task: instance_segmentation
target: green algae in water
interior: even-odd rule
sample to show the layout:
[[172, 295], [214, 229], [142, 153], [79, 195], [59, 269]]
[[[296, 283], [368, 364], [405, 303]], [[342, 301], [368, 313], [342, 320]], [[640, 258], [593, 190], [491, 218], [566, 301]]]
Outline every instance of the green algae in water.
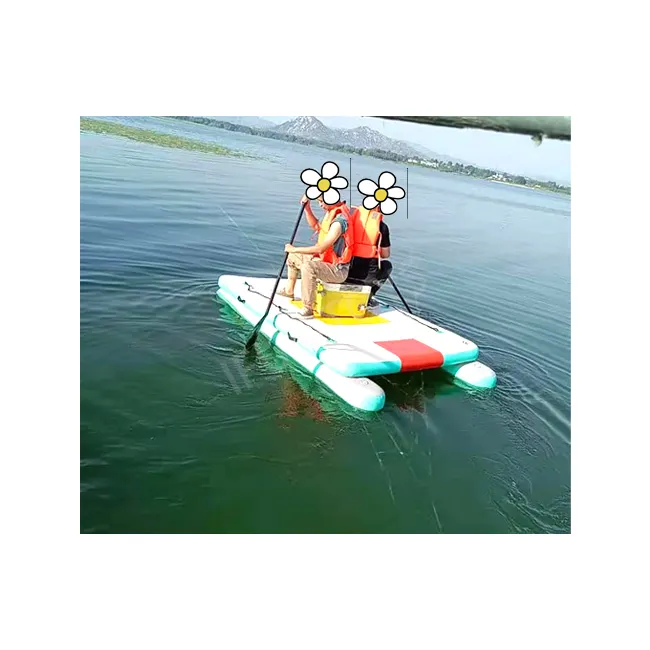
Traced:
[[145, 129], [133, 127], [102, 120], [80, 118], [80, 130], [113, 135], [131, 139], [137, 141], [166, 147], [218, 154], [244, 157], [242, 153], [236, 152], [225, 147], [179, 136], [171, 135]]

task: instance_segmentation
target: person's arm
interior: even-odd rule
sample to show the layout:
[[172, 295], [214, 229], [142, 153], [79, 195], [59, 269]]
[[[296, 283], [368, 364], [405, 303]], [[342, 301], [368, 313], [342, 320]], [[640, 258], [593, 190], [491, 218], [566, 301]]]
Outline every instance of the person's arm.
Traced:
[[390, 257], [390, 246], [391, 246], [389, 230], [387, 225], [382, 221], [380, 228], [381, 239], [380, 244], [380, 256], [382, 259], [386, 259]]
[[318, 232], [320, 229], [320, 225], [318, 220], [313, 213], [311, 206], [310, 200], [304, 194], [301, 199], [301, 203], [305, 205], [305, 214], [309, 225], [314, 231]]
[[329, 230], [327, 237], [319, 244], [308, 247], [296, 247], [290, 244], [285, 244], [285, 252], [289, 253], [308, 254], [320, 254], [332, 246], [342, 234], [342, 229], [340, 224], [334, 221]]

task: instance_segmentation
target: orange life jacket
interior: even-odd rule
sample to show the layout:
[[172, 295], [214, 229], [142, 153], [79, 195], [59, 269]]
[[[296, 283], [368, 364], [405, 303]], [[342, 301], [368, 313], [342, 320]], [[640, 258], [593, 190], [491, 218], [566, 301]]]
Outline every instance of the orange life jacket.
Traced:
[[351, 221], [354, 237], [353, 256], [363, 258], [380, 258], [381, 238], [380, 226], [383, 216], [379, 209], [375, 209], [369, 210], [362, 206], [353, 208]]
[[333, 264], [346, 264], [351, 261], [353, 254], [354, 230], [349, 208], [343, 203], [328, 211], [320, 225], [318, 237], [318, 244], [322, 243], [327, 236], [332, 222], [337, 216], [342, 215], [348, 223], [348, 227], [343, 235], [345, 245], [342, 253], [339, 257], [335, 252], [332, 246], [324, 252], [320, 254], [320, 259], [325, 262]]

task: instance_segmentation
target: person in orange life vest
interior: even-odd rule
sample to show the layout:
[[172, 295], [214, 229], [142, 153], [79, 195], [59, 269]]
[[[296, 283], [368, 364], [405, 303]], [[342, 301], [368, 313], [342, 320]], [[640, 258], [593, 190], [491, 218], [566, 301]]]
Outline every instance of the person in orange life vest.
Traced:
[[287, 260], [288, 272], [287, 286], [276, 293], [292, 299], [299, 271], [301, 275], [301, 297], [303, 304], [302, 316], [309, 317], [313, 315], [317, 280], [341, 284], [346, 280], [352, 255], [352, 243], [353, 230], [350, 226], [350, 211], [344, 200], [334, 205], [327, 205], [320, 196], [318, 202], [325, 212], [324, 218], [320, 224], [312, 211], [309, 199], [304, 195], [300, 201], [305, 205], [305, 213], [309, 224], [318, 234], [318, 241], [314, 246], [304, 247], [297, 247], [290, 244], [285, 244], [285, 252], [290, 253]]
[[360, 206], [352, 208], [354, 228], [354, 242], [353, 257], [345, 284], [361, 284], [371, 286], [369, 306], [373, 307], [377, 305], [374, 297], [392, 272], [392, 264], [388, 259], [390, 255], [390, 231], [384, 220], [379, 207], [369, 210]]

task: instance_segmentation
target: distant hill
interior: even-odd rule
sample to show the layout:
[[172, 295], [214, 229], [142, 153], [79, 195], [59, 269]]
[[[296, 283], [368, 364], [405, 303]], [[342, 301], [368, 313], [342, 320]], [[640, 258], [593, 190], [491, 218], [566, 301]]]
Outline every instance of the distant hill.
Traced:
[[315, 117], [310, 117], [302, 116], [272, 127], [274, 131], [301, 137], [330, 143], [334, 143], [335, 134], [335, 130], [327, 127]]
[[430, 152], [422, 154], [409, 143], [391, 139], [367, 127], [358, 127], [351, 129], [328, 128], [315, 117], [300, 117], [270, 128], [261, 128], [204, 117], [180, 116], [167, 116], [175, 119], [212, 126], [218, 128], [268, 138], [288, 141], [310, 146], [317, 146], [342, 152], [411, 164], [434, 169], [438, 171], [457, 174], [529, 187], [535, 189], [571, 194], [570, 186], [533, 179], [519, 175], [500, 173], [495, 170], [464, 163], [462, 161]]
[[311, 116], [301, 116], [274, 127], [274, 131], [308, 139], [320, 141], [333, 145], [352, 147], [356, 149], [369, 149], [386, 151], [405, 156], [436, 158], [440, 160], [462, 164], [464, 161], [430, 151], [411, 143], [391, 138], [367, 126], [362, 126], [350, 129], [332, 128], [328, 127], [315, 117]]
[[256, 116], [238, 116], [232, 117], [210, 116], [211, 119], [249, 127], [266, 129], [267, 128], [273, 128], [277, 125], [273, 122]]

